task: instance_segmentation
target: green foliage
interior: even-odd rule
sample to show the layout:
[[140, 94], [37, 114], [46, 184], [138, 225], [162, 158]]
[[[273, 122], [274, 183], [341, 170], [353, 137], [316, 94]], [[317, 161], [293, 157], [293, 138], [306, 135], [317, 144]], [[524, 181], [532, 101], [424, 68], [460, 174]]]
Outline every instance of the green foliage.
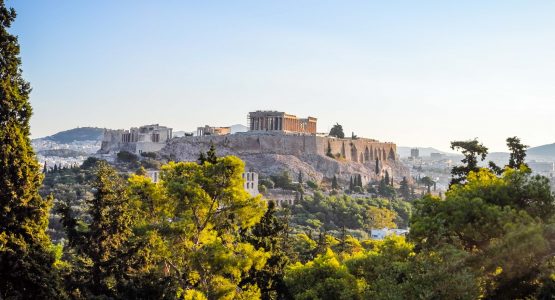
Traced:
[[134, 210], [127, 194], [127, 187], [124, 180], [118, 175], [116, 170], [103, 161], [97, 162], [96, 177], [93, 185], [95, 192], [94, 198], [88, 200], [88, 214], [90, 218], [90, 222], [73, 218], [70, 207], [66, 204], [60, 208], [62, 215], [62, 222], [67, 231], [69, 260], [72, 265], [67, 276], [68, 288], [72, 294], [79, 293], [85, 297], [108, 295], [114, 297], [118, 294], [117, 289], [123, 285], [123, 277], [129, 277], [128, 270], [131, 245], [129, 243], [132, 233], [134, 215]]
[[526, 150], [528, 147], [527, 145], [523, 145], [518, 137], [510, 137], [506, 140], [510, 153], [509, 163], [506, 167], [517, 169], [524, 165], [527, 167], [526, 163], [525, 165]]
[[338, 183], [336, 175], [334, 175], [332, 179], [332, 183], [331, 186], [333, 190], [339, 190], [340, 188], [340, 187]]
[[48, 214], [53, 201], [50, 197], [42, 198], [38, 192], [42, 180], [41, 167], [36, 160], [29, 138], [30, 132], [29, 121], [33, 111], [29, 101], [30, 84], [22, 78], [20, 51], [17, 37], [7, 32], [16, 18], [15, 10], [6, 8], [4, 2], [0, 1], [0, 55], [1, 59], [0, 70], [0, 266], [0, 299], [44, 298], [63, 298], [64, 294], [60, 287], [55, 258], [49, 238], [46, 232], [48, 221]]
[[98, 158], [93, 157], [89, 157], [82, 163], [81, 168], [84, 169], [89, 169], [94, 168], [99, 160]]
[[467, 175], [471, 172], [476, 172], [479, 170], [478, 163], [478, 158], [480, 158], [482, 162], [486, 157], [488, 153], [488, 148], [486, 147], [475, 139], [476, 140], [460, 141], [455, 141], [451, 142], [451, 149], [456, 150], [460, 150], [464, 156], [462, 160], [463, 166], [454, 166], [451, 172], [453, 176], [451, 184], [465, 183]]
[[141, 156], [147, 158], [156, 159], [157, 156], [156, 153], [152, 152], [141, 152]]
[[268, 209], [260, 221], [254, 226], [243, 233], [243, 239], [252, 245], [257, 249], [261, 248], [270, 253], [271, 255], [262, 269], [251, 268], [248, 275], [241, 283], [242, 286], [249, 284], [254, 285], [260, 288], [262, 299], [278, 299], [278, 297], [287, 294], [287, 291], [283, 279], [285, 268], [289, 262], [289, 258], [284, 249], [287, 242], [287, 227], [283, 219], [276, 217], [276, 211], [275, 202], [269, 202]]
[[405, 178], [407, 177], [403, 177], [402, 182], [401, 180], [400, 185], [399, 192], [402, 198], [407, 201], [412, 200], [409, 184], [407, 179]]
[[360, 295], [361, 283], [357, 281], [355, 277], [349, 273], [347, 267], [340, 262], [336, 254], [328, 249], [326, 253], [305, 264], [298, 263], [290, 267], [287, 271], [285, 280], [294, 299], [360, 299]]
[[289, 189], [294, 189], [297, 187], [292, 184], [292, 178], [289, 172], [285, 170], [279, 174], [270, 176], [270, 178], [274, 183], [276, 188]]
[[319, 187], [318, 183], [315, 183], [317, 182], [311, 180], [307, 180], [306, 183], [306, 185], [310, 188], [314, 190], [318, 189]]
[[486, 298], [534, 298], [550, 289], [552, 285], [551, 274], [555, 273], [551, 259], [555, 246], [553, 242], [553, 221], [555, 200], [550, 190], [547, 179], [531, 175], [528, 169], [523, 166], [519, 169], [506, 169], [501, 177], [486, 169], [468, 173], [465, 185], [453, 185], [443, 200], [429, 196], [417, 202], [415, 215], [412, 220], [411, 237], [419, 247], [433, 251], [448, 246], [467, 253], [468, 258], [464, 266], [472, 269], [478, 278]]
[[420, 179], [420, 184], [421, 184], [427, 187], [427, 193], [430, 194], [431, 192], [431, 187], [435, 185], [435, 182], [430, 177], [426, 176]]
[[407, 202], [397, 199], [392, 200], [364, 198], [354, 198], [347, 195], [325, 196], [321, 193], [315, 192], [314, 197], [306, 197], [304, 201], [296, 205], [291, 208], [291, 223], [292, 227], [300, 231], [305, 231], [309, 228], [336, 232], [345, 228], [351, 230], [356, 230], [363, 231], [372, 228], [372, 216], [367, 212], [372, 208], [377, 208], [384, 209], [392, 214], [389, 220], [393, 220], [400, 227], [406, 227], [411, 214], [411, 204]]
[[369, 207], [367, 212], [368, 216], [368, 220], [367, 225], [368, 230], [374, 229], [389, 228], [395, 228], [398, 226], [394, 222], [396, 217], [396, 213], [386, 208], [381, 208], [372, 206]]
[[271, 255], [262, 248], [256, 249], [252, 244], [242, 241], [239, 232], [246, 230], [256, 224], [264, 214], [265, 206], [260, 197], [251, 197], [243, 188], [243, 180], [241, 175], [244, 171], [244, 163], [236, 157], [216, 158], [216, 163], [206, 161], [202, 164], [190, 163], [170, 163], [161, 168], [161, 184], [154, 184], [144, 177], [135, 176], [130, 179], [133, 196], [140, 200], [143, 224], [139, 226], [143, 242], [146, 246], [141, 252], [146, 259], [145, 270], [163, 277], [170, 277], [175, 284], [172, 290], [181, 291], [186, 294], [199, 293], [208, 298], [231, 299], [246, 297], [260, 297], [261, 290], [255, 285], [240, 285], [250, 272], [261, 270]]
[[124, 163], [134, 163], [138, 161], [138, 157], [134, 154], [127, 151], [121, 151], [117, 153], [117, 160]]
[[344, 138], [345, 136], [342, 125], [336, 123], [332, 128], [330, 131], [329, 136], [340, 138]]

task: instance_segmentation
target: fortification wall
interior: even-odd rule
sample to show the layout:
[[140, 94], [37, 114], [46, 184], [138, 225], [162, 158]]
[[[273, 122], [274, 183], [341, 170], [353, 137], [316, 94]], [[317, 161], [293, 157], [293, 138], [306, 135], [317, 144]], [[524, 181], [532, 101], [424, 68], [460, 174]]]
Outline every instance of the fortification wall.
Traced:
[[219, 148], [228, 148], [244, 154], [268, 154], [291, 155], [299, 156], [308, 154], [327, 155], [329, 151], [333, 156], [350, 161], [362, 163], [375, 163], [376, 158], [380, 161], [397, 160], [396, 144], [392, 143], [385, 143], [370, 139], [361, 138], [357, 139], [342, 139], [330, 137], [324, 137], [309, 135], [269, 134], [236, 134], [224, 136], [209, 136], [183, 137], [174, 139], [169, 143], [183, 143], [203, 145], [209, 145], [211, 142]]

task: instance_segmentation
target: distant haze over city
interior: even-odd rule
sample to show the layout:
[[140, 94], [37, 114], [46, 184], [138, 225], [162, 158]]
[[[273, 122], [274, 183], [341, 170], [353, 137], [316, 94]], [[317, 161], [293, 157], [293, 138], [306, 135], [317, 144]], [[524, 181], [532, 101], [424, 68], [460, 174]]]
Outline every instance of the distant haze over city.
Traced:
[[493, 151], [506, 151], [505, 138], [518, 135], [526, 145], [536, 146], [555, 142], [553, 134], [555, 59], [555, 1], [479, 1], [461, 2], [413, 1], [389, 2], [381, 1], [359, 2], [282, 1], [266, 2], [240, 1], [212, 3], [175, 1], [166, 3], [127, 1], [57, 1], [55, 5], [47, 1], [7, 1], [20, 15], [10, 31], [20, 37], [24, 77], [32, 84], [31, 102], [35, 111], [31, 123], [33, 137], [42, 137], [79, 126], [122, 128], [157, 123], [179, 130], [190, 131], [207, 124], [215, 126], [246, 125], [246, 113], [259, 109], [273, 109], [318, 118], [318, 132], [327, 132], [336, 122], [342, 125], [346, 133], [411, 146], [415, 145], [449, 151], [449, 141], [477, 138]]

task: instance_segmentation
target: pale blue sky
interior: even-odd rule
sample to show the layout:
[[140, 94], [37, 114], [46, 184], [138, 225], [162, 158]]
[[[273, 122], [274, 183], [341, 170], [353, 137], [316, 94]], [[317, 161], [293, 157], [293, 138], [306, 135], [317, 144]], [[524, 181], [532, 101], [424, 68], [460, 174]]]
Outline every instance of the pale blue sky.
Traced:
[[258, 109], [272, 109], [286, 111], [302, 117], [309, 115], [318, 117], [318, 131], [326, 132], [336, 121], [342, 124], [346, 132], [405, 145], [432, 146], [446, 150], [450, 140], [477, 137], [493, 150], [504, 150], [504, 139], [515, 134], [532, 146], [554, 142], [555, 86], [555, 1], [325, 1], [321, 0], [267, 1], [31, 1], [7, 1], [20, 14], [11, 32], [20, 36], [24, 74], [34, 88], [31, 99], [34, 109], [32, 132], [36, 138], [78, 126], [124, 128], [149, 123], [160, 123], [178, 130], [192, 130], [201, 124], [228, 125], [246, 122], [247, 112]]

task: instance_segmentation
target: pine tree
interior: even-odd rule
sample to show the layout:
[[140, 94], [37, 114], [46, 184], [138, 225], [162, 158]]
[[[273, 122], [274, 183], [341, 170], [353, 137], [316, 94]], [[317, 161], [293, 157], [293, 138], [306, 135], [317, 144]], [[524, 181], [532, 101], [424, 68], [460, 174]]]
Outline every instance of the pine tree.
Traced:
[[51, 198], [43, 199], [38, 192], [43, 179], [39, 163], [37, 161], [29, 139], [30, 131], [29, 121], [33, 111], [29, 101], [30, 84], [23, 79], [21, 70], [20, 49], [17, 37], [7, 32], [16, 16], [15, 10], [6, 8], [4, 1], [0, 0], [0, 153], [0, 299], [9, 299], [31, 298], [40, 299], [51, 299], [63, 297], [54, 265], [55, 259], [50, 249], [51, 243], [46, 233], [49, 211], [52, 202]]
[[515, 169], [519, 168], [522, 165], [527, 166], [525, 162], [526, 153], [527, 145], [523, 145], [518, 137], [514, 136], [516, 137], [511, 137], [507, 138], [506, 142], [508, 147], [510, 151], [510, 156], [509, 163], [507, 167]]
[[375, 174], [378, 175], [380, 173], [379, 162], [378, 158], [376, 158], [375, 163]]

